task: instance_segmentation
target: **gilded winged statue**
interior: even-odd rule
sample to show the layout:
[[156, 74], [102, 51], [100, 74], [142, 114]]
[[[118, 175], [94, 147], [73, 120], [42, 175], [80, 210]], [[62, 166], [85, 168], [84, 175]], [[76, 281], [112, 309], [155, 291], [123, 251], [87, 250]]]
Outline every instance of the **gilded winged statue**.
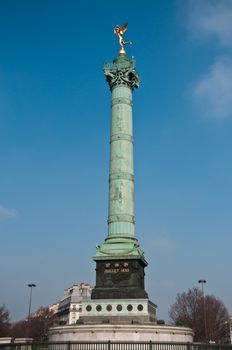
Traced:
[[125, 42], [123, 39], [123, 35], [127, 29], [128, 23], [127, 23], [122, 26], [116, 25], [116, 27], [114, 29], [114, 34], [117, 35], [119, 42], [119, 43], [121, 47], [121, 52], [125, 52], [124, 47], [124, 45], [128, 44], [132, 44], [132, 42], [130, 41]]

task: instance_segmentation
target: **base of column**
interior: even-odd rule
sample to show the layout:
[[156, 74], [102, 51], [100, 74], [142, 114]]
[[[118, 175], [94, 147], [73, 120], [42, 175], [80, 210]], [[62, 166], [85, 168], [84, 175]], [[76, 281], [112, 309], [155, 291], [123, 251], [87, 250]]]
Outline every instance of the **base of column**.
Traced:
[[[78, 342], [82, 341], [88, 343], [88, 348], [96, 348], [96, 343], [91, 347], [90, 340], [93, 342], [117, 342], [117, 345], [112, 346], [112, 349], [119, 348], [118, 342], [140, 342], [138, 346], [131, 344], [131, 348], [141, 348], [141, 342], [152, 342], [189, 343], [193, 343], [193, 333], [192, 329], [186, 327], [168, 326], [161, 326], [154, 323], [146, 324], [130, 324], [126, 325], [121, 323], [117, 324], [79, 325], [73, 325], [54, 327], [49, 329], [49, 341], [52, 342], [59, 342], [57, 341], [65, 342], [69, 341]], [[120, 345], [121, 349], [128, 349], [128, 344]], [[145, 344], [144, 349], [149, 347], [149, 344]], [[169, 348], [168, 343], [165, 348]], [[153, 350], [156, 346], [152, 346]]]
[[148, 299], [123, 299], [119, 300], [115, 299], [100, 299], [98, 300], [87, 300], [82, 303], [82, 312], [80, 318], [80, 322], [84, 324], [99, 324], [103, 323], [116, 324], [129, 324], [138, 323], [156, 322], [156, 305]]
[[96, 255], [92, 259], [96, 261], [101, 260], [134, 259], [139, 259], [143, 261], [144, 266], [147, 266], [148, 264], [145, 259], [143, 250], [141, 249], [137, 239], [133, 236], [123, 235], [109, 235], [102, 244], [96, 246]]
[[136, 287], [128, 287], [123, 289], [121, 288], [94, 288], [92, 292], [92, 299], [115, 299], [134, 298], [148, 298], [148, 295], [146, 291], [140, 288]]
[[148, 296], [144, 288], [144, 275], [145, 277], [144, 269], [146, 265], [144, 264], [143, 260], [139, 259], [110, 259], [106, 260], [96, 260], [96, 285], [92, 292], [91, 299], [139, 299], [143, 298], [147, 300]]

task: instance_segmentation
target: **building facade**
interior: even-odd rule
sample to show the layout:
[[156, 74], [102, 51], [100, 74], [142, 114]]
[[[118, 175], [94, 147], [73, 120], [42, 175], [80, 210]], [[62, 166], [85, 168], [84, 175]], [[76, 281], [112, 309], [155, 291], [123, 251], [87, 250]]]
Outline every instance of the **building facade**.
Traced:
[[229, 316], [228, 321], [226, 323], [226, 341], [224, 341], [228, 344], [232, 344], [232, 316]]
[[64, 297], [61, 300], [58, 305], [57, 316], [57, 320], [60, 325], [66, 325], [75, 324], [78, 320], [82, 311], [82, 302], [89, 300], [91, 298], [91, 294], [93, 287], [89, 284], [85, 283], [81, 283], [81, 284], [74, 285], [70, 287], [65, 289], [64, 293]]

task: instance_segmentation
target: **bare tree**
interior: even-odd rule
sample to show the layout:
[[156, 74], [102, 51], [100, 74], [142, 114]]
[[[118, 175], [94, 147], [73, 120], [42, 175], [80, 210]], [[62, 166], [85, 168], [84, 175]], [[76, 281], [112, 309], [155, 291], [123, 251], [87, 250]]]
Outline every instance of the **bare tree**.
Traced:
[[26, 320], [23, 320], [16, 322], [11, 325], [10, 336], [14, 338], [26, 338], [28, 337], [27, 332], [27, 322]]
[[9, 334], [10, 327], [9, 312], [5, 306], [4, 305], [0, 307], [0, 335], [1, 337], [8, 336]]
[[212, 295], [207, 295], [205, 298], [206, 315], [207, 325], [207, 329], [208, 339], [211, 340], [211, 339], [216, 341], [217, 342], [221, 342], [226, 339], [225, 338], [226, 328], [226, 323], [228, 320], [229, 316], [228, 311], [225, 306], [223, 302]]
[[11, 332], [11, 336], [16, 337], [29, 337], [35, 339], [33, 340], [42, 341], [46, 341], [48, 338], [48, 331], [49, 329], [52, 325], [54, 320], [54, 316], [53, 312], [49, 311], [49, 307], [41, 307], [33, 314], [31, 316], [28, 320], [23, 320], [16, 323], [12, 325]]
[[[169, 313], [170, 318], [171, 322], [176, 325], [180, 325], [185, 326], [192, 328], [195, 334], [194, 339], [196, 341], [214, 341], [218, 343], [223, 342], [225, 335], [225, 323], [228, 319], [228, 312], [223, 302], [212, 295], [206, 295], [204, 300], [203, 293], [197, 288], [193, 287], [187, 291], [177, 295], [175, 303], [171, 307]], [[205, 327], [205, 321], [204, 317], [206, 317], [206, 330]], [[205, 316], [204, 313], [204, 306], [205, 308]]]

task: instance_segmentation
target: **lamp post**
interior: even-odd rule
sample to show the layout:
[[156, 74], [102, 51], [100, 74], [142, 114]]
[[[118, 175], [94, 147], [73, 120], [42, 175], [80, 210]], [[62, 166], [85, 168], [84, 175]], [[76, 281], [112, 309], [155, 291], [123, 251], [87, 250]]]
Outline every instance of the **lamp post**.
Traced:
[[206, 282], [207, 281], [203, 279], [199, 279], [201, 280], [197, 280], [199, 281], [197, 282], [201, 284], [203, 299], [203, 306], [204, 320], [205, 336], [206, 341], [208, 342], [207, 327], [206, 315], [205, 300], [204, 289], [204, 285]]
[[36, 284], [32, 283], [31, 283], [29, 284], [28, 285], [29, 289], [30, 287], [30, 292], [29, 305], [28, 318], [28, 322], [30, 318], [31, 308], [32, 294], [32, 292], [33, 287], [36, 287]]

